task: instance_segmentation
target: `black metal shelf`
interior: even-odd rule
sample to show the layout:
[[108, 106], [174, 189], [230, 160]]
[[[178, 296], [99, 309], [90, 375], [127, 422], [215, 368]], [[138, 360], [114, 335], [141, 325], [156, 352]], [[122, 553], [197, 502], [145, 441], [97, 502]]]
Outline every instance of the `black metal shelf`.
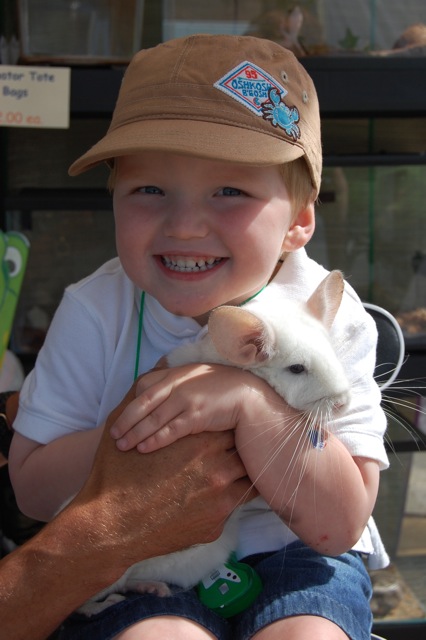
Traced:
[[[424, 116], [426, 112], [426, 86], [424, 80], [426, 72], [426, 57], [412, 58], [358, 56], [354, 57], [330, 57], [303, 58], [301, 61], [312, 77], [317, 88], [322, 117], [357, 117], [390, 116], [407, 117]], [[76, 117], [89, 115], [101, 117], [110, 115], [114, 108], [125, 67], [99, 68], [73, 67], [71, 75], [71, 114]]]
[[424, 80], [426, 69], [426, 57], [395, 57], [346, 56], [344, 57], [316, 57], [302, 59], [302, 63], [313, 78], [318, 93], [322, 117], [413, 117], [426, 115], [426, 88]]
[[98, 68], [80, 68], [76, 67], [72, 68], [71, 77], [70, 107], [71, 117], [76, 116], [109, 117], [114, 109], [125, 68], [126, 67]]
[[112, 203], [111, 196], [106, 189], [94, 189], [90, 188], [80, 189], [40, 189], [32, 188], [9, 193], [3, 198], [4, 208], [7, 211], [15, 211], [30, 212], [40, 210], [58, 211], [65, 210], [112, 210]]
[[347, 155], [333, 155], [329, 154], [324, 156], [324, 166], [333, 167], [339, 166], [342, 167], [369, 167], [382, 166], [413, 165], [421, 165], [426, 164], [426, 153], [406, 154], [388, 153], [374, 154]]

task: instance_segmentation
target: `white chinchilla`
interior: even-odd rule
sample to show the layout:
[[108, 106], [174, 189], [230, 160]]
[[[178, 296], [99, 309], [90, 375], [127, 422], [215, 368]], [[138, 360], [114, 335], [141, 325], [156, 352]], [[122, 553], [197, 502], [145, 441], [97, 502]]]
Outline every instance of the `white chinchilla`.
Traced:
[[330, 340], [329, 331], [341, 302], [345, 283], [340, 271], [332, 271], [320, 284], [306, 303], [280, 299], [274, 300], [273, 308], [265, 308], [255, 300], [241, 307], [229, 306], [218, 307], [211, 312], [206, 333], [200, 341], [179, 347], [168, 356], [169, 366], [176, 366], [191, 362], [203, 362], [227, 364], [244, 368], [263, 378], [293, 407], [302, 411], [310, 411], [331, 409], [346, 405], [349, 399], [349, 385], [343, 367], [339, 361]]
[[[211, 311], [206, 332], [199, 341], [179, 347], [168, 356], [168, 365], [175, 366], [195, 362], [218, 363], [244, 368], [263, 378], [293, 407], [312, 416], [315, 424], [324, 428], [334, 412], [346, 406], [350, 397], [348, 380], [329, 339], [329, 330], [341, 303], [344, 287], [342, 273], [333, 270], [320, 284], [307, 302], [274, 301], [273, 308], [263, 308], [263, 303], [248, 302], [244, 307], [223, 306]], [[166, 583], [171, 583], [184, 588], [192, 587], [226, 561], [231, 553], [237, 547], [239, 518], [246, 505], [233, 512], [226, 523], [222, 535], [213, 543], [194, 546], [179, 552], [143, 561], [130, 567], [118, 581], [89, 600], [78, 610], [90, 616], [122, 598], [126, 591], [153, 592], [165, 596], [171, 592]]]

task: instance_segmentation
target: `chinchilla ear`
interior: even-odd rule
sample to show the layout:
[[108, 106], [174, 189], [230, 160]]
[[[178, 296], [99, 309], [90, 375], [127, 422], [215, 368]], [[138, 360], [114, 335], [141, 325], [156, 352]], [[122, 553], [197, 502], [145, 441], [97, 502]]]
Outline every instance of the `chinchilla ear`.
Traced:
[[308, 309], [312, 315], [322, 322], [324, 326], [329, 330], [340, 306], [344, 290], [344, 282], [343, 275], [339, 270], [334, 270], [327, 275], [308, 300], [306, 304]]
[[223, 306], [215, 309], [211, 312], [208, 323], [208, 331], [215, 348], [221, 356], [235, 365], [248, 367], [263, 363], [273, 354], [273, 339], [265, 323], [258, 317], [243, 308], [230, 306]]

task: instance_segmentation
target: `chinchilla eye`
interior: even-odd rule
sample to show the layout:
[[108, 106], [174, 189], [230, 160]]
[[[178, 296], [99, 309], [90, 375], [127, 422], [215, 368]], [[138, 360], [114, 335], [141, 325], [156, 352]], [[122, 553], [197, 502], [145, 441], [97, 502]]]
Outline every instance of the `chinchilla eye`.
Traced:
[[288, 369], [291, 373], [296, 374], [304, 373], [305, 369], [304, 365], [300, 364], [295, 364], [290, 366], [289, 365]]

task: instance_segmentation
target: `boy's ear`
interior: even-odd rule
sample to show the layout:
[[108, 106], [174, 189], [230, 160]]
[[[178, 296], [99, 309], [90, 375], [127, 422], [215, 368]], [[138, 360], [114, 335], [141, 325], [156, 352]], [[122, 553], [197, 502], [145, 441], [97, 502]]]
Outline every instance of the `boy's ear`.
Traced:
[[313, 235], [315, 228], [315, 218], [314, 203], [312, 203], [300, 211], [292, 223], [284, 239], [282, 248], [284, 253], [294, 251], [306, 245]]

